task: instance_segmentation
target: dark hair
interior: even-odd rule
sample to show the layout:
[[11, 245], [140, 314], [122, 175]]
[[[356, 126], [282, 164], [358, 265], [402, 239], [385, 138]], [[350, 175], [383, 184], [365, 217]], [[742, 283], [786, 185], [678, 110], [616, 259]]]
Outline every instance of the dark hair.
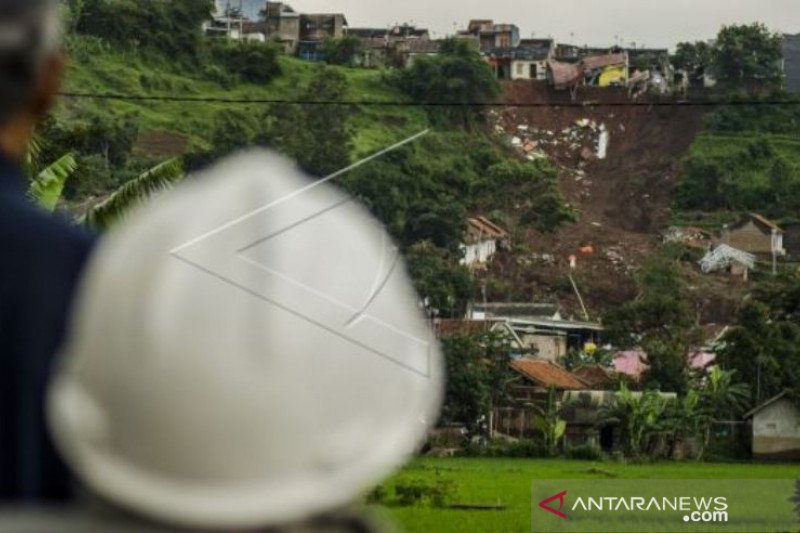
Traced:
[[17, 109], [24, 104], [35, 82], [40, 70], [42, 61], [58, 41], [57, 0], [0, 0], [0, 123], [6, 120]]

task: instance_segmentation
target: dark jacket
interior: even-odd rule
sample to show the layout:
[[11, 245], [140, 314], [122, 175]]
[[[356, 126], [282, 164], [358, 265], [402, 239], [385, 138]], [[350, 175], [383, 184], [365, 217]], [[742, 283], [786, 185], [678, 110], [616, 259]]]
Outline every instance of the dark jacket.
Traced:
[[66, 469], [56, 454], [45, 426], [44, 407], [45, 392], [54, 357], [63, 339], [67, 317], [78, 278], [92, 247], [92, 237], [40, 209], [28, 200], [26, 193], [27, 182], [20, 171], [0, 155], [0, 501], [35, 502], [65, 499], [69, 496], [69, 479]]

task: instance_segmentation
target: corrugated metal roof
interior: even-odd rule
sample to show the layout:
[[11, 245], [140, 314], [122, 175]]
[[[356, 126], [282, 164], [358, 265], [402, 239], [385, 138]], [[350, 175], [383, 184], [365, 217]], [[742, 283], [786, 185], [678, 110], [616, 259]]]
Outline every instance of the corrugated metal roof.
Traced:
[[545, 388], [553, 388], [561, 390], [582, 390], [587, 388], [588, 386], [583, 380], [559, 366], [549, 361], [533, 359], [520, 359], [512, 362], [510, 367], [531, 381]]
[[440, 337], [445, 337], [462, 334], [478, 334], [488, 332], [491, 327], [498, 322], [487, 320], [470, 320], [448, 319], [443, 319], [435, 322], [435, 330]]

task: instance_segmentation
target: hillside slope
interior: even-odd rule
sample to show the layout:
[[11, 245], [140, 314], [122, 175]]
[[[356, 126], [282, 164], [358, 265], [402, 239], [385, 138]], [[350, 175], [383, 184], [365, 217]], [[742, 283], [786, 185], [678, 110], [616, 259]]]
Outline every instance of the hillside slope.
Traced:
[[[584, 106], [571, 105], [569, 94], [553, 91], [545, 85], [526, 82], [513, 82], [506, 85], [505, 96], [508, 105], [499, 117], [497, 131], [531, 140], [559, 165], [561, 190], [580, 215], [577, 223], [569, 225], [550, 235], [527, 231], [525, 253], [507, 258], [492, 273], [514, 278], [517, 293], [529, 294], [535, 299], [558, 298], [565, 307], [575, 312], [577, 303], [567, 279], [567, 258], [574, 254], [580, 255], [576, 276], [591, 312], [595, 313], [635, 297], [636, 290], [633, 275], [644, 259], [660, 245], [660, 235], [670, 215], [670, 195], [679, 177], [681, 160], [701, 128], [703, 111], [695, 107], [673, 107], [614, 105], [628, 101], [626, 93], [607, 89], [599, 90], [583, 89], [580, 98]], [[596, 142], [603, 127], [610, 135], [606, 159], [598, 159]], [[597, 129], [586, 135], [580, 131], [587, 122]], [[591, 246], [593, 253], [579, 254], [579, 249]]]

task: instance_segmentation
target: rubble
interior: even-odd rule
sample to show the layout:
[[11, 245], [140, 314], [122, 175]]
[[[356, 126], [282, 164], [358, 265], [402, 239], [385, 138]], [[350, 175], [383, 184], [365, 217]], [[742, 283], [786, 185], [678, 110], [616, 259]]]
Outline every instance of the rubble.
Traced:
[[743, 266], [750, 270], [755, 269], [756, 258], [754, 255], [724, 244], [721, 244], [714, 249], [708, 252], [704, 258], [699, 263], [703, 272], [707, 274], [724, 270], [731, 267], [736, 264]]
[[504, 126], [503, 120], [499, 114], [494, 113], [490, 115], [495, 120], [495, 131], [498, 135], [506, 137], [512, 146], [519, 151], [530, 160], [540, 159], [546, 157], [545, 152], [536, 150], [546, 146], [559, 148], [558, 155], [566, 157], [576, 155], [585, 160], [593, 159], [597, 156], [604, 158], [607, 150], [609, 133], [605, 124], [600, 124], [588, 118], [579, 119], [573, 124], [558, 131], [542, 129], [528, 124], [522, 123], [511, 129]]

